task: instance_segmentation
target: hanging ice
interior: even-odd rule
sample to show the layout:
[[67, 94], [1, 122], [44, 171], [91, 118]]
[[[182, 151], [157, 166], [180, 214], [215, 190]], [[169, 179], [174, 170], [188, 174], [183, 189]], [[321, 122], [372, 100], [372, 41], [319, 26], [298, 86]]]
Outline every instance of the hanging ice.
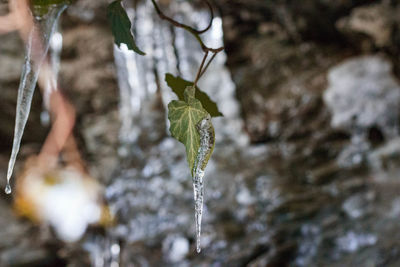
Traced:
[[203, 203], [204, 191], [203, 182], [204, 172], [205, 168], [213, 150], [214, 144], [214, 129], [211, 123], [211, 118], [209, 114], [208, 116], [199, 122], [197, 126], [197, 129], [200, 135], [200, 145], [194, 165], [193, 170], [193, 184], [195, 207], [195, 213], [196, 235], [196, 251], [199, 253], [201, 250], [201, 225], [203, 209]]
[[47, 14], [35, 18], [35, 25], [30, 31], [26, 46], [25, 56], [25, 60], [21, 76], [20, 85], [18, 90], [18, 94], [16, 114], [16, 119], [12, 151], [8, 167], [7, 178], [7, 183], [5, 191], [9, 195], [11, 192], [10, 179], [12, 175], [17, 155], [19, 151], [21, 141], [24, 130], [29, 114], [31, 106], [31, 102], [41, 66], [46, 57], [50, 40], [57, 26], [58, 18], [68, 5], [65, 4], [61, 4], [57, 5], [52, 5], [47, 8], [49, 8]]

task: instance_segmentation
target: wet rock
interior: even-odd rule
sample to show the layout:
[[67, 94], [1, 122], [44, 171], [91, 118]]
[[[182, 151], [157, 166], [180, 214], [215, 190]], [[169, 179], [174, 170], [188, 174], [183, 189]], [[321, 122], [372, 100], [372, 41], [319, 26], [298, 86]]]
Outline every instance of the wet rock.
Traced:
[[335, 27], [336, 21], [349, 12], [353, 7], [369, 2], [364, 0], [354, 1], [337, 1], [333, 2], [312, 0], [303, 2], [301, 6], [297, 4], [283, 1], [271, 1], [267, 3], [237, 0], [233, 1], [220, 0], [216, 2], [221, 7], [224, 29], [224, 38], [228, 59], [227, 64], [231, 71], [233, 79], [237, 87], [237, 95], [241, 105], [246, 129], [252, 142], [270, 142], [278, 139], [283, 140], [303, 138], [318, 129], [323, 129], [327, 127], [318, 121], [325, 117], [325, 110], [321, 105], [321, 93], [326, 85], [325, 74], [326, 69], [336, 63], [347, 54], [354, 54], [352, 48], [348, 47], [342, 35]]
[[353, 219], [356, 219], [360, 217], [365, 215], [368, 211], [368, 206], [369, 202], [373, 201], [375, 197], [375, 196], [374, 192], [367, 192], [365, 193], [357, 194], [350, 197], [342, 204], [342, 208], [346, 215]]
[[388, 142], [384, 145], [371, 152], [368, 156], [368, 160], [371, 165], [372, 166], [376, 169], [381, 170], [388, 170], [392, 167], [398, 166], [399, 162], [398, 161], [400, 154], [400, 139], [396, 138]]
[[321, 93], [326, 83], [324, 72], [336, 60], [327, 56], [331, 53], [337, 53], [327, 48], [320, 50], [314, 44], [306, 43], [299, 46], [289, 44], [276, 37], [267, 37], [263, 39], [250, 39], [243, 48], [243, 52], [251, 59], [251, 68], [245, 65], [234, 71], [233, 79], [237, 86], [237, 94], [242, 106], [246, 129], [250, 136], [252, 142], [270, 141], [279, 139], [284, 140], [300, 139], [308, 135], [317, 128], [321, 129], [321, 120], [326, 114], [322, 108]]
[[40, 249], [34, 248], [30, 249], [25, 247], [18, 247], [16, 248], [7, 250], [3, 252], [0, 258], [0, 263], [5, 266], [15, 267], [24, 266], [65, 266], [65, 262], [59, 258], [55, 255], [45, 249]]
[[288, 243], [281, 246], [276, 249], [272, 250], [267, 253], [261, 255], [250, 262], [249, 262], [248, 266], [251, 267], [258, 267], [265, 266], [269, 267], [278, 266], [284, 266], [288, 264], [294, 257], [296, 248], [297, 247], [296, 243], [292, 242], [288, 242]]
[[351, 139], [351, 143], [346, 147], [342, 150], [337, 159], [337, 164], [342, 168], [347, 168], [347, 169], [360, 167], [365, 161], [367, 156], [366, 154], [370, 149], [371, 146], [365, 138], [364, 135], [353, 135]]
[[333, 190], [332, 190], [333, 195], [343, 194], [344, 192], [351, 193], [355, 193], [365, 188], [366, 182], [364, 178], [362, 177], [354, 177], [351, 179], [347, 179], [339, 181], [335, 184]]
[[387, 47], [392, 45], [392, 40], [395, 14], [394, 9], [387, 4], [375, 4], [373, 5], [363, 6], [352, 9], [350, 16], [340, 19], [336, 24], [337, 28], [354, 39], [354, 42], [360, 42], [359, 37], [362, 35], [368, 36], [372, 42], [376, 47]]
[[337, 245], [338, 246], [340, 250], [347, 252], [354, 252], [363, 247], [375, 245], [377, 241], [377, 237], [375, 235], [371, 234], [360, 234], [350, 231], [343, 236], [338, 238], [336, 241]]
[[[63, 36], [64, 44], [62, 55], [61, 69], [60, 72], [62, 84], [68, 90], [78, 92], [83, 96], [89, 94], [92, 96], [92, 101], [96, 101], [97, 97], [105, 96], [110, 90], [115, 96], [107, 101], [109, 104], [111, 99], [117, 99], [118, 93], [116, 81], [116, 76], [114, 67], [113, 50], [113, 41], [111, 33], [107, 29], [95, 24], [94, 25], [86, 26], [71, 27], [64, 30]], [[89, 102], [92, 108], [97, 108], [96, 103]], [[102, 90], [102, 94], [96, 94], [96, 97], [93, 97], [98, 90]], [[81, 106], [77, 106], [80, 110], [84, 110]], [[79, 69], [80, 73], [76, 73]], [[76, 104], [81, 104], [81, 101]]]
[[389, 213], [389, 216], [393, 218], [398, 218], [400, 215], [400, 198], [397, 198], [393, 200], [391, 209]]
[[[274, 22], [280, 24], [292, 39], [299, 40], [314, 40], [322, 42], [330, 41], [340, 37], [335, 27], [335, 22], [342, 16], [350, 12], [353, 7], [364, 4], [370, 4], [369, 0], [361, 0], [353, 1], [347, 0], [337, 1], [309, 0], [303, 1], [301, 6], [295, 2], [276, 0], [267, 3], [254, 0], [250, 1], [236, 0], [219, 0], [215, 2], [220, 6], [223, 17], [229, 18], [229, 23], [227, 23], [225, 31], [228, 33], [227, 40], [236, 42], [244, 39], [237, 38], [237, 34], [241, 34], [242, 37], [255, 33], [260, 22]], [[231, 27], [233, 23], [235, 27]]]
[[23, 58], [20, 52], [23, 50], [23, 45], [21, 39], [20, 41], [17, 34], [9, 34], [0, 37], [1, 41], [0, 50], [1, 50], [0, 57], [0, 61], [2, 65], [5, 64], [0, 73], [0, 79], [1, 83], [7, 83], [14, 82], [19, 80], [22, 68]]
[[337, 162], [332, 162], [331, 163], [327, 163], [327, 164], [316, 168], [310, 171], [308, 175], [308, 182], [312, 183], [313, 184], [323, 184], [328, 182], [334, 178], [336, 174], [340, 171], [340, 167], [335, 163]]
[[39, 229], [26, 221], [23, 221], [16, 217], [12, 210], [9, 201], [4, 201], [4, 199], [0, 199], [0, 212], [2, 215], [0, 219], [0, 234], [1, 238], [0, 243], [0, 266], [65, 266], [64, 262], [58, 254], [58, 243], [52, 236], [45, 233], [47, 231], [39, 231]]
[[163, 242], [163, 250], [164, 254], [168, 261], [175, 263], [181, 261], [185, 258], [189, 251], [189, 242], [186, 238], [179, 236], [168, 236]]
[[366, 56], [349, 59], [330, 70], [328, 74], [328, 79], [329, 85], [324, 94], [324, 100], [332, 114], [331, 126], [335, 128], [341, 128], [346, 130], [355, 134], [366, 134], [369, 128], [376, 127], [381, 131], [386, 138], [391, 138], [398, 135], [398, 130], [400, 91], [400, 86], [394, 78], [391, 72], [392, 66], [390, 62], [383, 57], [377, 56]]
[[252, 195], [252, 193], [245, 187], [241, 187], [239, 191], [236, 196], [236, 201], [241, 205], [249, 205], [253, 204], [256, 200]]
[[[89, 161], [88, 167], [93, 175], [107, 185], [111, 178], [111, 174], [116, 167], [117, 160], [117, 150], [120, 124], [118, 111], [118, 100], [119, 96], [114, 63], [112, 34], [100, 21], [96, 20], [89, 25], [85, 24], [73, 15], [69, 14], [66, 18], [67, 22], [63, 32], [63, 50], [61, 55], [60, 78], [61, 85], [64, 89], [77, 110], [77, 121], [75, 126], [78, 139], [83, 147], [84, 159]], [[100, 8], [106, 9], [106, 3], [100, 0], [93, 5], [87, 1], [79, 1], [71, 12], [74, 12], [74, 8], [81, 7], [84, 11]]]
[[108, 2], [105, 0], [89, 1], [91, 0], [76, 0], [74, 4], [69, 7], [66, 12], [67, 12], [68, 16], [64, 22], [64, 24], [68, 25], [72, 25], [77, 23], [90, 23], [94, 21], [101, 24], [105, 25], [107, 24], [106, 15], [106, 9]]
[[[398, 74], [398, 30], [399, 21], [394, 14], [398, 14], [399, 4], [394, 1], [376, 1], [372, 6], [370, 1], [321, 1], [315, 0], [305, 1], [301, 6], [285, 1], [272, 1], [265, 3], [254, 1], [232, 1], [220, 0], [216, 3], [221, 7], [224, 29], [224, 37], [228, 59], [227, 65], [230, 69], [238, 91], [237, 95], [241, 105], [247, 131], [253, 142], [265, 142], [278, 139], [286, 139], [290, 136], [301, 136], [306, 135], [315, 128], [307, 123], [307, 118], [323, 112], [314, 102], [318, 102], [319, 92], [323, 91], [325, 66], [334, 64], [346, 56], [358, 54], [366, 39], [379, 49], [386, 47], [391, 49], [385, 51], [397, 62], [395, 67]], [[314, 85], [310, 80], [302, 84], [302, 76], [316, 67], [315, 80], [321, 81]], [[301, 113], [301, 96], [312, 101], [306, 105], [309, 113]], [[290, 82], [295, 82], [299, 95], [292, 95], [288, 87]], [[318, 52], [330, 50], [324, 57], [320, 57]], [[318, 90], [310, 97], [310, 87]], [[297, 60], [297, 53], [304, 55], [301, 61]], [[318, 59], [307, 66], [307, 60]], [[314, 47], [308, 51], [307, 47]], [[292, 120], [292, 115], [297, 120]]]
[[314, 257], [318, 249], [318, 247], [321, 241], [321, 230], [319, 226], [311, 224], [306, 224], [302, 225], [300, 230], [303, 237], [303, 241], [299, 245], [298, 251], [298, 255], [296, 258], [296, 264], [300, 266], [305, 266], [309, 265], [312, 261], [312, 257]]
[[116, 168], [118, 161], [117, 157], [118, 135], [119, 126], [118, 113], [115, 111], [111, 111], [102, 115], [94, 114], [85, 116], [82, 121], [81, 133], [84, 139], [86, 148], [86, 153], [88, 153], [91, 162], [96, 162], [96, 165], [91, 164], [88, 166], [93, 176], [102, 180], [103, 183], [107, 183], [112, 179], [111, 174]]

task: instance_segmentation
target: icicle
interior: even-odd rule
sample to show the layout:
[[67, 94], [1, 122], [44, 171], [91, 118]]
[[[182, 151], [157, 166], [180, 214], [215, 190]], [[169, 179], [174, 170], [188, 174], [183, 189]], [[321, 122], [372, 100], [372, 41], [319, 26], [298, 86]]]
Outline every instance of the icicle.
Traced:
[[50, 6], [47, 14], [36, 18], [36, 24], [30, 32], [28, 42], [27, 40], [25, 55], [25, 60], [21, 76], [20, 85], [18, 90], [18, 94], [14, 135], [13, 145], [7, 173], [7, 182], [6, 193], [11, 192], [11, 188], [9, 182], [12, 175], [17, 155], [19, 151], [21, 141], [24, 130], [29, 114], [31, 106], [31, 102], [41, 66], [46, 56], [49, 46], [50, 39], [56, 28], [58, 19], [60, 15], [65, 9], [68, 6], [63, 4]]
[[194, 165], [193, 170], [193, 184], [195, 207], [195, 213], [196, 235], [196, 250], [199, 254], [201, 250], [201, 225], [203, 209], [203, 203], [204, 189], [203, 184], [204, 170], [206, 166], [208, 160], [212, 152], [214, 144], [214, 131], [213, 127], [211, 123], [211, 118], [208, 114], [208, 116], [199, 122], [197, 126], [197, 129], [200, 135], [200, 145]]
[[5, 192], [6, 194], [10, 194], [12, 191], [11, 187], [9, 182], [7, 182], [7, 184], [5, 188]]
[[203, 197], [204, 193], [203, 182], [204, 171], [199, 170], [201, 171], [196, 172], [195, 176], [193, 178], [194, 199], [195, 201], [195, 213], [196, 235], [196, 251], [199, 253], [201, 250], [201, 226], [203, 207]]

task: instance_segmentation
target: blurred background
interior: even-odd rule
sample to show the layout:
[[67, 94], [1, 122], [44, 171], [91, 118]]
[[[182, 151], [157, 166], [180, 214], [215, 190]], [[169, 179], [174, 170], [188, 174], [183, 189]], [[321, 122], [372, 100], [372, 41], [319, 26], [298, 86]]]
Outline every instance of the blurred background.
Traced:
[[[37, 89], [17, 164], [13, 195], [0, 194], [0, 266], [334, 266], [400, 266], [400, 138], [399, 134], [400, 84], [400, 2], [396, 0], [302, 0], [213, 0], [216, 13], [211, 30], [203, 35], [206, 44], [213, 47], [224, 45], [226, 50], [218, 55], [198, 85], [218, 104], [224, 117], [213, 119], [216, 135], [216, 146], [205, 175], [205, 198], [202, 233], [202, 253], [195, 253], [194, 205], [192, 185], [183, 145], [170, 137], [166, 115], [166, 104], [175, 97], [164, 81], [167, 72], [192, 81], [204, 54], [193, 37], [159, 19], [149, 1], [124, 0], [138, 46], [148, 54], [144, 57], [115, 47], [106, 14], [107, 0], [78, 0], [65, 11], [61, 18], [59, 32], [51, 43], [60, 44], [59, 83], [76, 110], [75, 137], [90, 177], [62, 168], [39, 179], [24, 165], [39, 152], [49, 130], [49, 116], [43, 107], [42, 97]], [[13, 136], [17, 92], [24, 56], [24, 46], [16, 32], [0, 36], [0, 170], [3, 175], [0, 184], [3, 188]], [[210, 15], [201, 2], [164, 0], [159, 2], [163, 11], [179, 21], [201, 28], [207, 25]], [[1, 1], [0, 15], [8, 13], [6, 2]]]

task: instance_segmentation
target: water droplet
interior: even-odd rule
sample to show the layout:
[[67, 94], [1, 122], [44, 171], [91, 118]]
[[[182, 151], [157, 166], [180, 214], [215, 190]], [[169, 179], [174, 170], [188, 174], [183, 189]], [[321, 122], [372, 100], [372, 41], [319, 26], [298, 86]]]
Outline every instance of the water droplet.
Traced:
[[201, 251], [200, 239], [197, 239], [197, 248], [196, 249], [197, 253], [200, 253]]
[[11, 187], [9, 183], [8, 182], [5, 188], [5, 193], [7, 194], [11, 194], [12, 190]]

